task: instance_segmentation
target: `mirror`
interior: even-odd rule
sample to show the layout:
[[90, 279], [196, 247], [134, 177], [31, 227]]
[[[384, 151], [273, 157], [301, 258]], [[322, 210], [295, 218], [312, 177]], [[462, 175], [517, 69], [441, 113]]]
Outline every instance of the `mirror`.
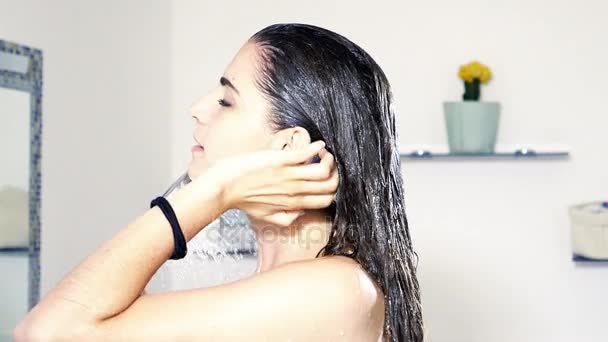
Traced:
[[40, 184], [41, 99], [42, 93], [42, 54], [40, 50], [9, 42], [0, 40], [0, 275], [0, 341], [11, 341], [14, 327], [39, 300], [39, 289], [40, 269], [39, 265], [40, 245]]

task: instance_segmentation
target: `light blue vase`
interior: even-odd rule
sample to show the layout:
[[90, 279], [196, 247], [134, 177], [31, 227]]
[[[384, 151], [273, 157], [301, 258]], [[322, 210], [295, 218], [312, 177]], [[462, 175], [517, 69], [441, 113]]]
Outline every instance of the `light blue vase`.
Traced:
[[485, 154], [494, 152], [500, 114], [500, 104], [496, 102], [464, 101], [458, 102], [444, 102], [444, 110], [448, 139], [450, 153], [457, 154]]

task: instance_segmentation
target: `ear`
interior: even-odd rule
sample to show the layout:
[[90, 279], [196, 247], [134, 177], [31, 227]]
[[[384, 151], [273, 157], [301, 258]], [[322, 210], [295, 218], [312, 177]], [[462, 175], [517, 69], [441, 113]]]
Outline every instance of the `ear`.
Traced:
[[295, 150], [300, 149], [307, 145], [311, 143], [310, 135], [307, 130], [301, 127], [295, 127], [291, 128], [287, 128], [277, 132], [273, 135], [271, 144], [272, 149], [276, 149]]

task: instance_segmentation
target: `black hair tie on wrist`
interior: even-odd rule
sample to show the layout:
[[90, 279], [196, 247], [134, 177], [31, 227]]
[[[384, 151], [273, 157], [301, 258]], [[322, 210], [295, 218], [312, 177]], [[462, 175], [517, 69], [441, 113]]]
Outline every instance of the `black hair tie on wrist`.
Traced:
[[187, 252], [187, 246], [183, 232], [176, 217], [175, 213], [169, 202], [162, 196], [160, 196], [151, 201], [150, 208], [152, 208], [157, 204], [169, 222], [171, 226], [173, 234], [174, 240], [174, 251], [170, 259], [176, 260], [181, 259], [185, 257]]

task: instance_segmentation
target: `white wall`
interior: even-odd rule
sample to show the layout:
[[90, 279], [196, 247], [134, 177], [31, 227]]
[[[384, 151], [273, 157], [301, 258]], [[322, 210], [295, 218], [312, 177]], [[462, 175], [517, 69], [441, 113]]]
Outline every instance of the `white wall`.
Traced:
[[42, 295], [51, 288], [84, 257], [149, 207], [150, 199], [164, 191], [169, 182], [170, 144], [170, 44], [170, 3], [165, 1], [121, 0], [91, 1], [64, 0], [60, 1], [0, 0], [0, 38], [38, 48], [43, 51], [44, 64], [42, 166], [42, 242], [41, 249]]
[[446, 145], [441, 101], [459, 99], [463, 88], [456, 75], [459, 65], [476, 58], [492, 67], [496, 78], [482, 90], [484, 99], [500, 101], [504, 107], [499, 136], [500, 146], [528, 145], [539, 149], [557, 146], [568, 146], [573, 154], [570, 161], [404, 162], [404, 170], [409, 219], [416, 248], [420, 256], [419, 276], [422, 288], [426, 323], [431, 341], [605, 341], [607, 334], [603, 327], [608, 311], [608, 268], [604, 266], [577, 266], [570, 261], [567, 205], [606, 197], [608, 164], [605, 136], [608, 118], [602, 96], [606, 92], [608, 50], [604, 42], [608, 24], [603, 18], [608, 8], [602, 1], [586, 1], [581, 5], [568, 1], [543, 0], [523, 1], [440, 0], [430, 1], [325, 2], [318, 0], [299, 3], [272, 1], [214, 3], [190, 0], [172, 2], [172, 19], [173, 135], [173, 177], [179, 176], [187, 164], [192, 136], [192, 119], [186, 114], [190, 103], [216, 85], [218, 78], [240, 46], [256, 31], [275, 22], [304, 22], [318, 25], [345, 35], [368, 51], [385, 70], [393, 87], [400, 119], [400, 142], [401, 146]]

